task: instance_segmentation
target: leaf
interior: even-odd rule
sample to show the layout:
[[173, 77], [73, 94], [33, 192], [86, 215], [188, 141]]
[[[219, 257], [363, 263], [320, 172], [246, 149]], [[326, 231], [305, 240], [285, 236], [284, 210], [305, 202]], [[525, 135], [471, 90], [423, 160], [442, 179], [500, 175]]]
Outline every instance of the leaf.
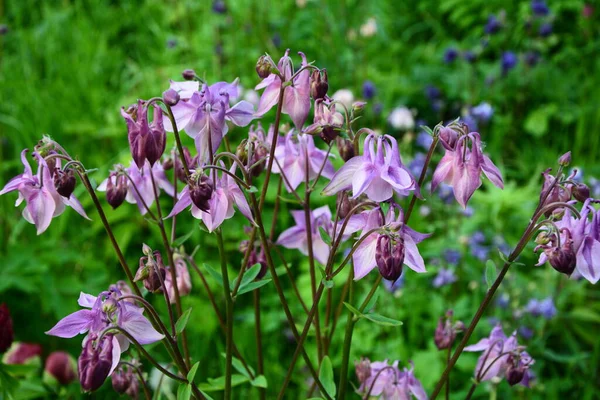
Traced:
[[365, 318], [380, 325], [385, 326], [398, 326], [403, 325], [403, 322], [387, 317], [381, 315], [376, 313], [369, 313], [363, 315], [364, 317]]
[[177, 392], [177, 400], [188, 400], [191, 398], [192, 388], [190, 384], [183, 383], [179, 385]]
[[264, 375], [260, 375], [255, 378], [255, 379], [251, 381], [251, 385], [257, 387], [263, 388], [267, 388], [268, 386], [268, 384], [266, 378], [265, 379]]
[[[249, 283], [253, 281], [258, 275], [260, 273], [261, 265], [260, 263], [256, 263], [245, 271], [242, 277], [240, 285], [238, 289], [239, 290]], [[231, 286], [235, 286], [236, 281], [235, 283], [234, 281]]]
[[524, 123], [524, 129], [530, 134], [535, 137], [539, 138], [543, 136], [548, 132], [549, 128], [549, 123], [552, 117], [557, 113], [558, 109], [557, 105], [552, 103], [541, 107], [529, 113]]
[[491, 260], [487, 260], [486, 262], [485, 279], [487, 284], [488, 290], [490, 289], [496, 279], [497, 275], [497, 269], [495, 263]]
[[420, 125], [421, 130], [422, 129], [429, 134], [429, 135], [434, 136], [434, 131], [433, 133], [432, 129], [427, 126], [423, 125]]
[[223, 286], [223, 279], [221, 274], [213, 268], [207, 264], [205, 262], [203, 265], [204, 267], [207, 271], [217, 282], [222, 288]]
[[581, 321], [587, 322], [600, 323], [600, 314], [597, 313], [590, 309], [584, 308], [577, 308], [570, 312], [568, 317]]
[[362, 313], [357, 309], [348, 303], [346, 302], [342, 303], [358, 318], [360, 318], [364, 317], [364, 314]]
[[332, 240], [331, 237], [327, 231], [321, 226], [319, 226], [319, 231], [323, 240], [327, 245], [331, 245]]
[[[199, 389], [205, 391], [217, 391], [224, 390], [225, 384], [225, 378], [226, 377], [222, 376], [217, 378], [208, 378], [208, 383], [205, 383], [198, 385]], [[231, 378], [232, 378], [232, 387], [237, 386], [244, 383], [250, 381], [247, 377], [237, 374], [233, 374]]]
[[173, 247], [178, 247], [182, 245], [194, 234], [195, 230], [196, 229], [192, 229], [192, 230], [183, 236], [180, 237], [176, 239], [173, 243]]
[[372, 310], [376, 304], [377, 301], [379, 296], [379, 292], [380, 286], [378, 286], [375, 292], [367, 304], [365, 308], [366, 311], [368, 312]]
[[249, 283], [244, 288], [240, 288], [237, 295], [240, 295], [254, 290], [266, 285], [271, 282], [271, 279], [269, 279], [263, 278], [262, 280]]
[[319, 379], [328, 395], [332, 398], [335, 398], [336, 392], [336, 386], [334, 381], [334, 377], [332, 364], [330, 358], [326, 355], [321, 362], [321, 366], [319, 372]]
[[[254, 376], [255, 372], [252, 367], [248, 366], [249, 371], [250, 369], [250, 374], [248, 372], [241, 361], [241, 360], [233, 356], [232, 357], [232, 365], [236, 370], [249, 379], [251, 379], [250, 375], [251, 374]], [[222, 358], [226, 358], [226, 354], [225, 353], [221, 353]]]
[[180, 334], [184, 331], [187, 324], [190, 316], [191, 314], [192, 308], [188, 308], [180, 317], [177, 321], [175, 327], [176, 333]]
[[199, 366], [199, 361], [195, 363], [189, 371], [187, 375], [187, 378], [188, 382], [192, 383], [193, 382]]
[[249, 188], [245, 190], [249, 193], [257, 193], [258, 191], [257, 187], [253, 186], [252, 186]]

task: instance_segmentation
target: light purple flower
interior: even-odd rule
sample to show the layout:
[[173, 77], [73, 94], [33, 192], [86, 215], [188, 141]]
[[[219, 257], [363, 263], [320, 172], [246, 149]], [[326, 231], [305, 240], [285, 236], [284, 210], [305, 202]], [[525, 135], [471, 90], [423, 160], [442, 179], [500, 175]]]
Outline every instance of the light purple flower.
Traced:
[[389, 200], [395, 192], [402, 196], [406, 196], [412, 191], [419, 193], [417, 183], [407, 168], [402, 164], [396, 139], [388, 135], [381, 136], [371, 133], [366, 138], [364, 144], [364, 155], [354, 157], [344, 164], [336, 173], [323, 191], [323, 195], [332, 195], [342, 190], [352, 189], [354, 199], [365, 193], [369, 199], [378, 202]]
[[415, 377], [413, 372], [414, 366], [409, 369], [405, 368], [401, 371], [398, 367], [398, 360], [391, 365], [386, 360], [382, 362], [374, 362], [369, 364], [371, 369], [369, 377], [360, 385], [359, 392], [369, 396], [381, 396], [380, 398], [384, 400], [407, 400], [413, 397], [419, 400], [427, 400], [427, 396], [420, 382]]
[[[19, 195], [14, 206], [19, 206], [25, 200], [26, 206], [22, 214], [25, 220], [35, 225], [37, 230], [38, 235], [44, 232], [48, 227], [52, 219], [62, 213], [67, 205], [71, 207], [86, 219], [89, 219], [77, 198], [72, 194], [67, 198], [59, 194], [56, 190], [52, 176], [53, 171], [50, 170], [44, 158], [34, 151], [33, 155], [38, 163], [38, 170], [36, 175], [33, 175], [32, 169], [26, 157], [28, 149], [24, 149], [21, 153], [21, 160], [25, 169], [23, 174], [17, 176], [8, 182], [0, 192], [0, 195], [14, 191], [18, 191]], [[55, 167], [60, 167], [60, 160], [56, 159]]]
[[473, 117], [479, 121], [484, 122], [489, 121], [493, 115], [494, 110], [490, 104], [486, 102], [483, 102], [478, 105], [472, 108], [471, 109], [470, 113]]
[[[190, 137], [194, 138], [196, 148], [200, 156], [200, 162], [208, 162], [209, 154], [209, 136], [212, 146], [212, 153], [216, 152], [223, 138], [228, 132], [227, 120], [238, 126], [247, 126], [254, 118], [254, 108], [248, 101], [241, 101], [230, 107], [230, 101], [238, 96], [237, 78], [233, 83], [218, 82], [210, 86], [204, 84], [199, 92], [199, 82], [171, 82], [171, 88], [178, 92], [180, 96], [180, 101], [172, 109], [178, 130], [184, 130]], [[163, 121], [166, 130], [172, 132], [174, 128], [165, 114]]]
[[476, 344], [465, 347], [464, 351], [474, 352], [483, 351], [483, 353], [478, 360], [475, 372], [475, 377], [480, 381], [485, 381], [497, 377], [502, 377], [506, 371], [510, 360], [511, 352], [517, 351], [518, 346], [515, 332], [510, 337], [506, 337], [500, 325], [496, 325], [492, 330], [489, 337], [482, 339]]
[[446, 285], [451, 284], [457, 281], [457, 277], [452, 269], [447, 269], [441, 268], [431, 284], [436, 288], [438, 288]]
[[301, 183], [306, 181], [306, 170], [308, 166], [308, 181], [314, 180], [322, 169], [321, 175], [330, 180], [334, 175], [335, 171], [333, 166], [329, 160], [327, 151], [322, 150], [316, 147], [312, 136], [305, 134], [296, 134], [292, 130], [283, 137], [278, 138], [275, 154], [276, 161], [273, 165], [273, 173], [283, 173], [286, 189], [290, 192], [294, 191]]
[[[139, 210], [142, 215], [146, 214], [147, 210], [144, 206], [144, 202], [150, 208], [154, 202], [155, 198], [150, 170], [150, 165], [147, 160], [144, 165], [143, 169], [139, 169], [133, 161], [130, 167], [125, 170], [137, 188], [137, 192], [130, 180], [126, 178], [127, 190], [126, 201], [131, 204], [137, 204]], [[161, 163], [155, 163], [152, 169], [152, 173], [156, 182], [157, 190], [161, 189], [171, 196], [175, 196], [175, 190], [165, 173]], [[111, 176], [103, 181], [97, 188], [98, 191], [106, 191], [109, 179], [111, 179], [115, 186], [117, 183], [117, 176], [111, 173]], [[117, 169], [122, 168], [122, 166], [117, 166]]]
[[[361, 237], [369, 233], [367, 237], [360, 243], [353, 255], [355, 280], [361, 279], [377, 266], [376, 262], [377, 240], [379, 236], [378, 230], [370, 233], [369, 232], [374, 229], [380, 228], [385, 231], [389, 231], [403, 241], [405, 250], [404, 264], [417, 273], [421, 273], [426, 272], [424, 261], [418, 250], [416, 245], [431, 235], [418, 233], [403, 223], [403, 213], [399, 206], [393, 204], [390, 208], [383, 222], [379, 208], [372, 209], [351, 217], [352, 226], [361, 226]], [[396, 208], [400, 209], [396, 217]]]
[[163, 124], [162, 110], [156, 105], [153, 106], [153, 121], [149, 124], [147, 106], [142, 100], [138, 100], [136, 112], [136, 118], [121, 107], [121, 115], [125, 119], [128, 129], [128, 139], [133, 159], [139, 168], [142, 168], [147, 159], [152, 166], [161, 157], [164, 152], [166, 144], [166, 136]]
[[[315, 259], [325, 266], [329, 256], [329, 247], [321, 237], [320, 228], [322, 228], [331, 235], [333, 226], [331, 213], [328, 206], [324, 206], [311, 211], [310, 216], [313, 253]], [[281, 233], [276, 242], [277, 244], [290, 249], [298, 249], [303, 255], [308, 255], [308, 235], [306, 223], [305, 214], [303, 210], [293, 210], [291, 213], [296, 225], [288, 229]]]
[[331, 104], [326, 104], [322, 99], [318, 99], [315, 101], [314, 122], [303, 131], [309, 134], [314, 134], [311, 132], [319, 132], [322, 139], [327, 143], [329, 143], [336, 138], [339, 134], [340, 129], [344, 122], [344, 118], [341, 113], [337, 112], [335, 107], [335, 103]]
[[[225, 173], [221, 173], [221, 177], [218, 173], [214, 174], [210, 169], [211, 178], [216, 175], [217, 177], [211, 197], [208, 201], [209, 205], [208, 211], [204, 211], [198, 208], [192, 201], [190, 194], [190, 188], [187, 184], [179, 195], [178, 200], [170, 214], [164, 218], [169, 218], [181, 212], [191, 205], [191, 212], [194, 217], [203, 221], [209, 232], [212, 232], [220, 226], [224, 220], [231, 218], [234, 214], [234, 203], [242, 214], [253, 223], [252, 213], [244, 194], [232, 177]], [[231, 174], [235, 174], [235, 165], [230, 170]], [[197, 172], [192, 172], [193, 176]], [[198, 174], [202, 173], [198, 170]]]
[[[458, 138], [454, 147], [445, 147], [445, 154], [438, 165], [434, 173], [432, 181], [432, 192], [441, 182], [445, 182], [453, 187], [455, 198], [463, 208], [466, 208], [467, 203], [475, 190], [481, 186], [481, 173], [483, 172], [492, 182], [496, 186], [503, 189], [503, 182], [501, 174], [498, 169], [487, 156], [482, 153], [480, 135], [476, 132], [472, 132]], [[471, 141], [471, 147], [468, 146], [468, 141]]]
[[[187, 264], [185, 260], [182, 256], [175, 254], [174, 259], [178, 291], [180, 296], [187, 296], [191, 291], [192, 285], [191, 278]], [[175, 291], [170, 271], [168, 271], [165, 278], [164, 282], [171, 304], [175, 304], [176, 300]], [[170, 266], [166, 269], [170, 270]]]
[[[282, 112], [289, 115], [297, 128], [300, 132], [309, 114], [311, 104], [310, 99], [310, 69], [305, 69], [294, 78], [292, 84], [286, 87], [284, 92], [283, 99]], [[258, 109], [255, 115], [260, 118], [271, 109], [278, 101], [282, 84], [289, 81], [294, 74], [292, 61], [289, 55], [289, 48], [279, 61], [277, 66], [280, 76], [273, 74], [268, 75], [262, 82], [255, 87], [255, 90], [266, 88], [260, 99]], [[299, 52], [302, 62], [301, 67], [308, 65], [306, 57], [302, 52]]]
[[546, 319], [551, 319], [556, 315], [557, 311], [553, 301], [552, 296], [542, 300], [532, 299], [528, 302], [524, 310], [534, 316], [542, 316]]

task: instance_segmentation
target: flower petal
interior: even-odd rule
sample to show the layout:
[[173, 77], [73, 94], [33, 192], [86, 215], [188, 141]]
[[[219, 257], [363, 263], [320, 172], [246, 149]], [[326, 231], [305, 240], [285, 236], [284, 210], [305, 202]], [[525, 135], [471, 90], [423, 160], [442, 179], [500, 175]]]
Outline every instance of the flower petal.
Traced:
[[593, 284], [597, 283], [600, 278], [600, 242], [596, 240], [592, 237], [588, 236], [584, 240], [582, 245], [577, 253], [577, 258], [576, 267], [583, 277]]
[[483, 162], [481, 163], [481, 167], [484, 173], [493, 184], [499, 188], [503, 189], [504, 187], [503, 180], [500, 171], [487, 156], [483, 155]]
[[181, 192], [178, 197], [179, 199], [174, 206], [171, 212], [164, 218], [167, 219], [173, 216], [178, 214], [184, 210], [189, 207], [192, 202], [191, 198], [189, 194], [189, 186], [186, 185], [184, 189]]
[[368, 274], [372, 269], [376, 267], [376, 263], [375, 259], [377, 244], [377, 233], [372, 233], [361, 243], [353, 254], [354, 268], [354, 280], [359, 280]]
[[233, 123], [238, 126], [245, 126], [249, 124], [254, 118], [254, 108], [251, 103], [245, 101], [241, 101], [226, 111], [225, 118], [229, 120]]
[[129, 333], [142, 345], [152, 343], [163, 339], [165, 336], [156, 331], [148, 319], [138, 312], [131, 310], [126, 310], [121, 313], [118, 322], [119, 326]]
[[424, 261], [418, 250], [416, 244], [410, 236], [406, 235], [404, 237], [405, 252], [405, 256], [404, 263], [410, 268], [414, 271], [418, 273], [422, 273], [426, 272]]
[[79, 310], [67, 316], [59, 321], [55, 326], [45, 333], [49, 335], [65, 338], [71, 338], [80, 334], [84, 333], [89, 330], [90, 325], [92, 324], [95, 313], [91, 310]]
[[357, 170], [363, 163], [363, 157], [357, 156], [348, 161], [334, 174], [329, 183], [322, 191], [322, 195], [330, 196], [342, 190], [348, 189], [352, 187], [353, 181]]

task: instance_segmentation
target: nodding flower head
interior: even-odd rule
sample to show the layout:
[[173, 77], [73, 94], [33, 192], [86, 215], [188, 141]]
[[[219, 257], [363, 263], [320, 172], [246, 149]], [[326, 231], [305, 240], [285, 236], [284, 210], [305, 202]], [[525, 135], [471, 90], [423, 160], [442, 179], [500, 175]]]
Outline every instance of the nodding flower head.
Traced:
[[164, 152], [166, 144], [166, 135], [163, 123], [163, 119], [162, 110], [157, 106], [153, 106], [154, 113], [152, 123], [148, 124], [148, 111], [146, 103], [140, 99], [134, 113], [129, 113], [122, 107], [121, 114], [127, 123], [128, 131], [128, 138], [132, 155], [135, 162], [139, 169], [143, 168], [147, 159], [152, 167]]
[[127, 180], [125, 175], [114, 173], [116, 172], [111, 172], [106, 185], [106, 195], [107, 201], [112, 207], [114, 209], [118, 208], [124, 201], [126, 197], [128, 189]]
[[401, 236], [396, 238], [384, 234], [377, 237], [376, 263], [380, 273], [384, 279], [394, 282], [399, 278], [402, 272], [405, 254], [404, 240]]
[[92, 392], [101, 387], [104, 382], [116, 365], [114, 365], [113, 346], [113, 335], [107, 333], [99, 341], [97, 336], [90, 336], [84, 345], [83, 350], [78, 360], [79, 379], [83, 390], [87, 392]]
[[138, 379], [131, 366], [127, 365], [121, 365], [112, 373], [111, 378], [112, 385], [114, 390], [119, 394], [126, 394], [134, 399], [138, 397], [139, 387], [139, 383]]
[[376, 202], [387, 201], [393, 196], [394, 192], [401, 196], [406, 196], [414, 190], [418, 195], [418, 185], [409, 170], [402, 164], [396, 139], [388, 135], [380, 136], [371, 132], [364, 141], [364, 155], [354, 157], [341, 167], [332, 178], [331, 182], [323, 190], [323, 195], [332, 195], [342, 190], [352, 189], [353, 199], [365, 193], [368, 198]]
[[135, 276], [134, 281], [142, 280], [145, 288], [150, 292], [156, 293], [157, 292], [162, 292], [163, 288], [163, 282], [165, 281], [166, 271], [161, 255], [159, 251], [153, 251], [153, 252], [141, 257], [139, 261], [139, 267]]
[[312, 73], [310, 79], [310, 93], [312, 98], [316, 101], [316, 100], [325, 98], [329, 87], [328, 82], [328, 78], [326, 69], [320, 70], [315, 69]]
[[192, 177], [189, 184], [190, 190], [190, 196], [193, 203], [197, 208], [205, 212], [207, 212], [210, 208], [209, 200], [211, 199], [214, 188], [214, 185], [212, 181], [207, 175], [201, 174], [200, 176]]

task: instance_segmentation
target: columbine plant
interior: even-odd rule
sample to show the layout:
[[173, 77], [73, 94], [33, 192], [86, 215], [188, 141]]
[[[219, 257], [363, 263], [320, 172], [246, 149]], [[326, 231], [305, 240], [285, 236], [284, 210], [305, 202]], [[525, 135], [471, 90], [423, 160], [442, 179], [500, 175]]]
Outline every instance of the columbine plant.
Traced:
[[[121, 109], [132, 157], [128, 168], [118, 164], [96, 189], [83, 162], [73, 159], [62, 146], [45, 136], [32, 153], [38, 171], [34, 175], [25, 150], [20, 154], [25, 171], [6, 184], [0, 194], [18, 191], [17, 206], [24, 201], [23, 215], [41, 235], [68, 204], [86, 219], [87, 215], [73, 194], [78, 177], [91, 197], [128, 282], [121, 281], [95, 296], [81, 293], [78, 303], [83, 309], [65, 317], [46, 333], [68, 339], [85, 333], [78, 365], [82, 389], [91, 392], [102, 386], [109, 375], [116, 392], [137, 397], [141, 387], [147, 399], [153, 397], [140, 361], [122, 356], [131, 345], [161, 373], [179, 383], [178, 398], [211, 398], [205, 391], [222, 391], [225, 399], [234, 398], [234, 367], [256, 388], [259, 398], [284, 398], [298, 359], [302, 357], [315, 384], [305, 395], [344, 400], [347, 395], [353, 328], [361, 319], [393, 327], [401, 322], [375, 313], [375, 294], [384, 278], [392, 288], [415, 275], [402, 273], [405, 265], [417, 274], [427, 272], [420, 250], [431, 235], [411, 230], [409, 221], [425, 187], [426, 178], [440, 141], [445, 152], [432, 175], [431, 190], [444, 182], [451, 187], [457, 202], [465, 208], [475, 191], [482, 186], [482, 174], [500, 189], [504, 186], [500, 171], [484, 153], [481, 134], [469, 131], [459, 120], [426, 129], [428, 153], [408, 169], [403, 163], [396, 137], [354, 127], [365, 103], [346, 104], [329, 97], [328, 73], [309, 62], [303, 52], [298, 70], [287, 50], [276, 66], [268, 54], [259, 58], [256, 69], [261, 81], [255, 89], [264, 89], [256, 112], [249, 102], [239, 101], [238, 81], [207, 84], [192, 70], [183, 71], [184, 82], [171, 81], [164, 95]], [[435, 346], [448, 352], [447, 368], [429, 398], [435, 398], [447, 381], [451, 370], [463, 351], [482, 351], [469, 397], [480, 382], [504, 377], [510, 385], [528, 384], [533, 360], [513, 335], [506, 337], [498, 325], [488, 339], [466, 346], [506, 273], [535, 234], [540, 265], [548, 262], [556, 271], [596, 283], [600, 277], [600, 216], [587, 187], [562, 172], [570, 161], [570, 153], [560, 158], [556, 175], [545, 172], [539, 204], [514, 250], [509, 255], [468, 327], [453, 321], [451, 311], [441, 318], [434, 336]], [[198, 362], [188, 350], [185, 326], [191, 310], [183, 311], [180, 297], [202, 290], [215, 299], [196, 260], [202, 252], [187, 252], [185, 240], [178, 240], [176, 218], [197, 219], [216, 240], [221, 260], [220, 272], [208, 267], [223, 288], [225, 315], [215, 300], [211, 303], [225, 335], [225, 368], [218, 387], [215, 380], [198, 387]], [[400, 399], [428, 397], [417, 377], [427, 371], [363, 359], [356, 364], [357, 394], [365, 398]], [[275, 290], [295, 344], [284, 378], [263, 376], [260, 290]], [[96, 192], [105, 192], [107, 202], [116, 209], [126, 202], [137, 205], [140, 212], [159, 231], [162, 243], [153, 249], [136, 236], [142, 251], [135, 272], [120, 248]], [[252, 368], [235, 342], [234, 300], [248, 291], [254, 294], [257, 366]], [[242, 265], [234, 265], [225, 253], [226, 229], [237, 209], [250, 226], [242, 246]], [[309, 265], [310, 300], [303, 299], [279, 248], [298, 249]], [[234, 148], [224, 138], [232, 126], [243, 127], [274, 109], [275, 123], [265, 128], [257, 121]], [[172, 359], [172, 368], [159, 364], [143, 346], [159, 341]], [[366, 297], [359, 303], [349, 295], [356, 285], [365, 285], [367, 275], [376, 267], [379, 273]], [[332, 341], [344, 303], [348, 310], [342, 347], [336, 349]], [[292, 204], [293, 225], [282, 229], [277, 222], [283, 199]], [[278, 270], [280, 258], [295, 290], [292, 295], [284, 290]], [[265, 200], [273, 179], [280, 181], [274, 206]], [[436, 288], [453, 281], [453, 271], [460, 267], [456, 266], [433, 283]], [[329, 354], [341, 352], [336, 384]], [[189, 267], [200, 276], [205, 288], [192, 288]], [[195, 154], [182, 144], [181, 130], [193, 139]], [[291, 314], [290, 303], [300, 302], [306, 314]], [[164, 300], [168, 315], [160, 315], [152, 304]], [[341, 274], [347, 277], [342, 289], [333, 286], [333, 278]], [[174, 198], [174, 207], [161, 202], [162, 191]], [[311, 355], [305, 346], [307, 340], [315, 341], [317, 352]], [[171, 132], [176, 146], [165, 155], [169, 136]], [[320, 193], [319, 206], [312, 205], [315, 192]], [[305, 127], [312, 108], [313, 123]], [[230, 270], [237, 269], [237, 277], [230, 279]], [[464, 332], [454, 351], [457, 334]], [[169, 231], [164, 220], [173, 221]]]

